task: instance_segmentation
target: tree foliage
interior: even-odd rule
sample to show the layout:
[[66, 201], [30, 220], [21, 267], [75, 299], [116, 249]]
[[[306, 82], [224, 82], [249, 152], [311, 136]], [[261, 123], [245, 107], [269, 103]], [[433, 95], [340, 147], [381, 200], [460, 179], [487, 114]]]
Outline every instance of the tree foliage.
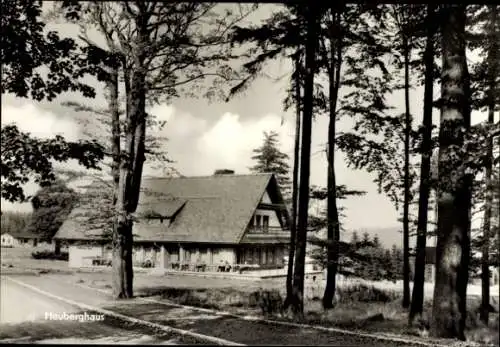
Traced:
[[1, 220], [0, 229], [2, 234], [6, 233], [7, 234], [17, 234], [24, 231], [26, 226], [28, 225], [31, 219], [31, 213], [26, 213], [10, 211], [2, 211], [0, 215], [0, 222]]
[[39, 101], [46, 99], [50, 101], [62, 92], [71, 91], [81, 92], [85, 97], [95, 97], [94, 89], [79, 80], [85, 75], [77, 63], [80, 53], [79, 48], [72, 38], [60, 38], [57, 32], [53, 31], [44, 32], [46, 25], [41, 18], [42, 10], [42, 1], [21, 1], [7, 0], [1, 2], [1, 25], [2, 33], [1, 40], [2, 82], [1, 93], [12, 93], [18, 97], [29, 98]]
[[[41, 19], [42, 1], [2, 1], [1, 7], [2, 11], [1, 26], [2, 30], [1, 43], [2, 77], [1, 94], [9, 93], [22, 98], [31, 98], [38, 101], [45, 100], [52, 100], [61, 93], [68, 91], [80, 92], [87, 97], [95, 96], [94, 89], [79, 80], [86, 74], [79, 64], [81, 52], [73, 39], [62, 38], [54, 31], [45, 32], [45, 24]], [[1, 136], [2, 144], [1, 163], [1, 197], [10, 201], [22, 201], [26, 199], [22, 186], [31, 179], [44, 186], [54, 179], [52, 161], [66, 161], [70, 159], [76, 159], [87, 168], [97, 168], [99, 162], [103, 157], [103, 147], [94, 141], [67, 142], [61, 135], [48, 140], [34, 138], [18, 129], [16, 125], [2, 125]]]
[[78, 199], [78, 194], [73, 190], [67, 187], [65, 183], [59, 180], [55, 180], [50, 186], [42, 187], [31, 200], [33, 211], [30, 222], [25, 230], [38, 235], [43, 239], [51, 239], [59, 229], [77, 203]]
[[27, 200], [23, 190], [23, 185], [27, 183], [32, 179], [41, 186], [49, 185], [55, 178], [52, 161], [62, 162], [75, 158], [79, 163], [87, 168], [99, 168], [99, 163], [103, 157], [103, 147], [95, 141], [66, 142], [60, 135], [52, 139], [40, 139], [32, 137], [29, 133], [22, 132], [14, 125], [4, 125], [1, 130], [1, 141], [2, 145], [1, 160], [1, 197], [12, 202]]
[[[402, 250], [394, 245], [392, 250], [385, 249], [380, 245], [377, 234], [371, 239], [368, 234], [360, 240], [354, 232], [351, 242], [343, 241], [339, 241], [339, 255], [338, 274], [350, 277], [356, 277], [374, 281], [385, 280], [394, 281], [403, 279], [402, 265], [403, 259], [403, 254]], [[328, 264], [328, 257], [327, 252], [329, 241], [317, 237], [311, 237], [310, 242], [314, 246], [309, 255], [316, 263], [326, 268]]]
[[251, 157], [257, 163], [249, 169], [256, 173], [273, 173], [276, 177], [281, 190], [286, 197], [290, 192], [290, 180], [289, 173], [290, 169], [289, 160], [289, 155], [281, 151], [279, 147], [278, 133], [274, 131], [264, 132], [264, 137], [263, 144], [259, 147], [253, 150], [254, 155]]

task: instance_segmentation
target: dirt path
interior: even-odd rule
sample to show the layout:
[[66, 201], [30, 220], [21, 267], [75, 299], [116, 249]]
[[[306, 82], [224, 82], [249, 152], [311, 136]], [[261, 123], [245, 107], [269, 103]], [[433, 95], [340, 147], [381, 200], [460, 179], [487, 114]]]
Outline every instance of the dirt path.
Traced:
[[[76, 307], [48, 297], [28, 289], [2, 277], [0, 283], [1, 288], [0, 299], [1, 314], [0, 319], [0, 343], [65, 343], [86, 344], [90, 343], [123, 344], [182, 344], [181, 340], [172, 335], [159, 335], [151, 331], [129, 327], [124, 327], [115, 321], [104, 318], [104, 321], [95, 321], [99, 318], [97, 312], [84, 312]], [[78, 320], [71, 320], [74, 318], [86, 313], [87, 315]], [[33, 283], [41, 277], [30, 276]], [[66, 319], [60, 320], [61, 316]]]
[[126, 301], [114, 301], [107, 294], [62, 281], [55, 281], [48, 276], [17, 276], [16, 279], [63, 298], [99, 307], [124, 315], [201, 334], [208, 335], [242, 344], [277, 345], [350, 345], [378, 347], [383, 346], [402, 346], [401, 342], [382, 341], [377, 339], [353, 335], [348, 335], [336, 332], [320, 331], [311, 328], [286, 326], [277, 324], [253, 321], [223, 315], [212, 312], [200, 312], [200, 310], [188, 308], [170, 307], [151, 302], [145, 302], [138, 299]]

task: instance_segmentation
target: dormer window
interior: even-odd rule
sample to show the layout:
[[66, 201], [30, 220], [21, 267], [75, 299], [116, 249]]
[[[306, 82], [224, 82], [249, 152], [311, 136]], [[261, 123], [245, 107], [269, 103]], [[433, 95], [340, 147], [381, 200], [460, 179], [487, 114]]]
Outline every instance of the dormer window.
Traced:
[[264, 217], [263, 215], [263, 232], [266, 233], [269, 231], [269, 216], [265, 215]]
[[261, 217], [260, 215], [256, 215], [256, 228], [259, 229], [261, 228]]

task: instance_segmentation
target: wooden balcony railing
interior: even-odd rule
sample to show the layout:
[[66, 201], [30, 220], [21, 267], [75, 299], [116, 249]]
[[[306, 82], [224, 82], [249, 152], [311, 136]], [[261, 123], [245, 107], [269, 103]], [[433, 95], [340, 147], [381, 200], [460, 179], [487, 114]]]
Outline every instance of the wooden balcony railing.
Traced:
[[286, 234], [290, 233], [288, 229], [284, 229], [280, 227], [276, 227], [272, 226], [267, 227], [259, 226], [261, 227], [254, 226], [252, 226], [248, 228], [248, 232], [250, 233], [259, 234], [271, 234], [275, 235]]

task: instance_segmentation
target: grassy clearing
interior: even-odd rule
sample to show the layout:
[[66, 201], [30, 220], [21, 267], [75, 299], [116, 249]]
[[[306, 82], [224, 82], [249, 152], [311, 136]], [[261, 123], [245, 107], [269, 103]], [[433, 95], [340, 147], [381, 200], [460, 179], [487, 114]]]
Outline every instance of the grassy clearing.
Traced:
[[[401, 307], [401, 292], [392, 287], [381, 284], [371, 284], [364, 281], [347, 281], [339, 283], [337, 293], [335, 309], [323, 311], [320, 299], [305, 300], [305, 323], [346, 329], [397, 335], [409, 335], [429, 341], [427, 328], [432, 305], [429, 295], [425, 304], [424, 313], [414, 328], [407, 325], [407, 311]], [[255, 282], [221, 279], [200, 278], [177, 275], [168, 275], [164, 277], [140, 276], [135, 277], [135, 290], [137, 296], [155, 298], [179, 304], [232, 312], [236, 314], [262, 314], [262, 302], [256, 298], [256, 292], [263, 291], [278, 293], [284, 297], [282, 280]], [[499, 345], [498, 298], [493, 298], [491, 303], [497, 312], [491, 314], [491, 322], [487, 328], [478, 319], [477, 311], [481, 298], [472, 295], [468, 300], [469, 316], [467, 320], [467, 340], [483, 345]], [[78, 274], [78, 281], [98, 288], [110, 288], [109, 275], [101, 274]], [[291, 320], [287, 315], [281, 315], [275, 310], [274, 319]]]
[[32, 256], [32, 252], [37, 251], [46, 251], [46, 248], [42, 247], [36, 248], [24, 248], [21, 247], [17, 248], [2, 248], [0, 261], [3, 274], [22, 272], [31, 272], [52, 273], [68, 273], [72, 272], [68, 268], [68, 261], [49, 259], [34, 259]]
[[[431, 306], [432, 291], [426, 287], [426, 296], [425, 311], [416, 327], [409, 328], [407, 324], [407, 312], [401, 308], [401, 289], [399, 283], [381, 282], [374, 283], [362, 280], [341, 280], [338, 284], [336, 308], [325, 312], [321, 306], [321, 302], [312, 298], [321, 296], [323, 289], [320, 283], [316, 283], [317, 288], [311, 292], [312, 284], [309, 279], [306, 283], [305, 322], [312, 324], [399, 335], [406, 334], [425, 338], [428, 333], [427, 328]], [[261, 314], [261, 308], [254, 295], [259, 289], [277, 292], [284, 297], [285, 279], [273, 279], [261, 281], [253, 281], [233, 279], [207, 278], [169, 274], [165, 276], [150, 276], [137, 272], [133, 278], [136, 296], [159, 298], [180, 304], [227, 311], [239, 314]], [[31, 250], [19, 249], [9, 249], [6, 253], [2, 248], [2, 272], [8, 269], [29, 268], [37, 269], [41, 272], [50, 273], [54, 276], [63, 275], [72, 282], [107, 289], [111, 288], [111, 273], [93, 272], [69, 271], [67, 262], [48, 260], [36, 260], [31, 258]], [[498, 345], [499, 318], [498, 313], [498, 297], [493, 297], [491, 303], [497, 312], [491, 314], [491, 322], [487, 328], [478, 319], [477, 311], [480, 301], [479, 296], [469, 296], [468, 301], [467, 338], [478, 343]], [[278, 315], [275, 319], [289, 319]]]

